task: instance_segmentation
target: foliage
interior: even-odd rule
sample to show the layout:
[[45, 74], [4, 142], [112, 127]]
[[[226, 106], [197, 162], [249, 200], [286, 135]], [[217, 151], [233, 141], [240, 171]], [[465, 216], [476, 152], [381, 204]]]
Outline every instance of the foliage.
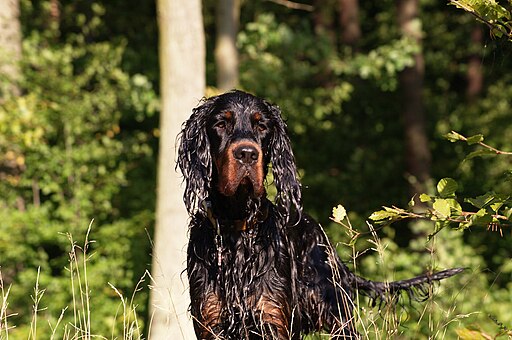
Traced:
[[[479, 196], [472, 198], [457, 199], [456, 192], [459, 186], [453, 178], [443, 178], [436, 184], [437, 194], [433, 196], [423, 193], [419, 195], [419, 202], [429, 205], [424, 212], [418, 213], [414, 211], [415, 199], [411, 199], [408, 210], [395, 207], [386, 207], [382, 210], [374, 212], [369, 219], [378, 222], [394, 222], [406, 218], [420, 218], [434, 221], [436, 225], [435, 234], [450, 224], [460, 230], [464, 230], [474, 226], [484, 227], [493, 230], [499, 230], [502, 235], [502, 228], [512, 227], [512, 192], [509, 186], [505, 186], [508, 190], [499, 193], [493, 192], [486, 192]], [[512, 152], [501, 151], [484, 143], [484, 135], [478, 134], [470, 137], [466, 137], [454, 131], [452, 131], [445, 136], [450, 142], [462, 141], [470, 145], [478, 145], [482, 147], [468, 154], [464, 161], [470, 160], [476, 157], [482, 157], [492, 155], [504, 155], [511, 156]], [[476, 211], [463, 211], [462, 203], [469, 203]], [[509, 182], [511, 178], [507, 176], [504, 181]]]
[[[394, 229], [387, 227], [382, 230], [383, 236], [379, 238], [376, 227], [369, 222], [365, 228], [352, 225], [344, 207], [340, 205], [334, 209], [332, 219], [348, 234], [350, 241], [345, 246], [352, 247], [352, 256], [351, 263], [358, 274], [379, 281], [390, 281], [410, 278], [412, 276], [458, 266], [470, 268], [480, 268], [483, 262], [472, 249], [463, 243], [462, 234], [448, 233], [435, 235], [430, 241], [426, 252], [424, 240], [418, 239], [411, 241], [404, 253], [394, 241]], [[474, 315], [465, 315], [464, 311], [478, 303], [478, 298], [466, 296], [466, 277], [471, 276], [472, 286], [487, 289], [485, 280], [475, 272], [467, 272], [443, 281], [438, 285], [432, 285], [429, 299], [421, 304], [411, 300], [406, 296], [401, 296], [397, 303], [390, 303], [378, 309], [372, 309], [369, 301], [359, 295], [357, 302], [358, 320], [360, 331], [365, 338], [389, 338], [402, 337], [415, 339], [438, 336], [442, 334], [454, 334], [460, 323], [475, 319]], [[364, 243], [363, 251], [358, 251], [358, 243]], [[429, 225], [425, 224], [421, 227], [428, 231]], [[465, 296], [465, 300], [459, 299], [460, 295]]]
[[91, 258], [89, 252], [94, 241], [89, 239], [92, 226], [92, 221], [85, 234], [84, 244], [78, 244], [71, 234], [67, 234], [69, 254], [67, 270], [67, 284], [60, 288], [69, 294], [69, 301], [61, 301], [67, 305], [62, 304], [60, 314], [49, 312], [48, 308], [43, 306], [48, 302], [44, 295], [59, 295], [48, 284], [41, 282], [41, 271], [38, 267], [34, 282], [33, 292], [30, 296], [32, 301], [31, 306], [30, 321], [27, 326], [16, 324], [16, 314], [10, 312], [9, 306], [12, 301], [11, 292], [17, 288], [12, 283], [7, 287], [0, 270], [0, 338], [6, 339], [10, 337], [34, 339], [45, 338], [53, 339], [57, 338], [66, 339], [90, 339], [97, 336], [94, 332], [95, 319], [99, 317], [107, 320], [112, 338], [133, 339], [142, 339], [142, 325], [139, 320], [138, 312], [140, 307], [136, 303], [135, 293], [140, 292], [140, 287], [144, 282], [146, 275], [135, 285], [133, 294], [130, 298], [126, 296], [117, 288], [113, 284], [109, 283], [112, 295], [117, 296], [118, 301], [115, 309], [107, 303], [108, 309], [103, 310], [94, 302], [95, 298], [91, 288], [95, 286], [91, 279], [97, 276], [89, 274]]
[[[396, 113], [400, 106], [396, 94], [398, 73], [412, 63], [412, 55], [420, 50], [412, 42], [400, 39], [394, 26], [390, 1], [379, 6], [361, 3], [361, 18], [376, 18], [365, 32], [357, 53], [336, 43], [327, 35], [318, 34], [313, 19], [295, 12], [286, 12], [286, 18], [274, 9], [273, 14], [261, 13], [242, 30], [239, 39], [241, 51], [243, 87], [278, 102], [289, 121], [296, 154], [303, 178], [306, 210], [323, 218], [325, 206], [334, 205], [333, 197], [343, 200], [344, 205], [352, 208], [349, 215], [356, 225], [361, 225], [366, 211], [390, 201], [405, 205], [408, 194], [401, 164], [403, 157], [401, 126]], [[487, 133], [495, 144], [505, 148], [510, 147], [509, 125], [504, 122], [510, 118], [508, 100], [510, 87], [506, 73], [497, 69], [508, 69], [506, 46], [486, 41], [485, 48], [469, 41], [471, 22], [467, 17], [432, 2], [426, 2], [423, 11], [423, 48], [426, 64], [424, 100], [429, 117], [434, 176], [458, 175], [457, 186], [470, 197], [476, 197], [491, 187], [498, 193], [492, 197], [506, 210], [510, 202], [505, 190], [509, 186], [500, 173], [507, 171], [508, 161], [499, 159], [483, 162], [478, 156], [488, 151], [477, 151], [459, 166], [466, 155], [466, 149], [443, 142], [441, 137], [453, 129]], [[455, 202], [454, 180], [442, 180], [436, 195], [433, 191], [422, 196], [431, 207], [425, 214], [438, 223], [435, 230], [427, 222], [410, 232], [402, 222], [379, 229], [386, 247], [385, 256], [394, 258], [386, 265], [365, 251], [373, 242], [355, 242], [363, 232], [347, 235], [332, 226], [327, 230], [332, 239], [354, 245], [359, 265], [365, 277], [378, 278], [379, 272], [387, 279], [391, 275], [404, 278], [425, 271], [424, 266], [432, 263], [440, 267], [466, 266], [472, 269], [468, 284], [463, 277], [455, 280], [454, 294], [465, 298], [432, 303], [425, 309], [439, 325], [446, 323], [451, 325], [449, 334], [464, 333], [464, 325], [476, 325], [482, 334], [501, 334], [499, 330], [511, 322], [512, 314], [498, 307], [508, 287], [507, 240], [476, 226], [492, 215], [493, 206], [480, 207], [464, 216], [462, 208], [469, 209], [472, 201]], [[488, 85], [476, 101], [468, 101], [462, 82], [468, 69], [468, 58], [476, 54], [481, 56]], [[405, 322], [403, 334], [417, 339], [422, 334], [437, 334], [438, 330], [421, 317], [419, 323]], [[388, 222], [412, 213], [412, 209], [390, 207], [372, 216]], [[439, 232], [445, 224], [443, 219], [457, 217], [465, 227], [472, 224], [471, 233]], [[492, 273], [480, 273], [489, 266], [500, 273], [497, 279]], [[340, 97], [329, 97], [321, 94], [336, 94], [339, 89], [346, 89]], [[345, 247], [339, 247], [343, 258], [352, 255]], [[481, 292], [486, 292], [486, 308], [481, 307]], [[434, 257], [423, 249], [434, 243]], [[476, 213], [483, 208], [489, 209], [483, 216], [483, 221]], [[499, 57], [499, 67], [489, 53]], [[455, 317], [457, 310], [464, 318]], [[444, 302], [441, 311], [435, 308]], [[430, 241], [423, 237], [430, 234]]]
[[[93, 332], [108, 333], [116, 322], [108, 317], [118, 306], [118, 297], [113, 293], [107, 293], [107, 280], [129, 295], [150, 260], [145, 229], [151, 225], [151, 199], [144, 202], [128, 213], [120, 198], [130, 187], [131, 172], [152, 158], [151, 135], [125, 126], [126, 118], [142, 121], [155, 110], [156, 96], [147, 78], [139, 74], [129, 75], [122, 68], [125, 43], [91, 42], [80, 32], [71, 34], [60, 42], [56, 42], [53, 31], [33, 31], [24, 38], [22, 68], [24, 77], [22, 83], [23, 95], [3, 102], [0, 108], [0, 153], [7, 155], [1, 162], [0, 181], [1, 202], [0, 247], [3, 283], [11, 286], [9, 312], [15, 314], [10, 322], [19, 326], [10, 333], [17, 338], [29, 333], [30, 317], [30, 292], [37, 278], [40, 286], [47, 287], [39, 302], [43, 314], [51, 320], [72, 300], [68, 289], [67, 233], [82, 234], [89, 221], [94, 218], [101, 227], [94, 233], [104, 243], [97, 250], [95, 245], [90, 245], [92, 257], [89, 264], [90, 302], [98, 316], [90, 326]], [[95, 18], [82, 23], [83, 30], [94, 29]], [[146, 292], [137, 297], [140, 305], [145, 305]], [[73, 316], [66, 312], [63, 318], [64, 324]]]
[[[387, 93], [393, 98], [391, 90], [396, 89], [398, 72], [412, 62], [412, 56], [419, 48], [411, 42], [394, 35], [377, 47], [370, 47], [368, 52], [352, 56], [351, 50], [341, 49], [326, 35], [318, 35], [310, 16], [289, 13], [286, 20], [276, 13], [260, 13], [254, 20], [248, 23], [239, 35], [241, 70], [241, 83], [244, 88], [279, 104], [288, 122], [298, 163], [303, 179], [305, 205], [309, 211], [321, 217], [329, 216], [325, 208], [333, 204], [341, 197], [359, 206], [358, 212], [371, 209], [372, 204], [359, 198], [368, 196], [384, 203], [387, 183], [393, 181], [393, 174], [400, 171], [401, 142], [393, 138], [382, 141], [382, 135], [399, 135], [400, 126], [386, 123], [396, 119], [396, 106], [383, 97], [382, 93]], [[378, 178], [371, 174], [376, 170], [370, 165], [384, 153], [390, 155], [380, 165], [384, 178]], [[404, 188], [396, 186], [391, 189], [397, 197]], [[325, 197], [325, 202], [317, 201], [318, 196]]]
[[[508, 230], [512, 225], [512, 192], [509, 184], [502, 187], [507, 189], [498, 193], [493, 191], [486, 192], [476, 197], [467, 197], [462, 199], [456, 195], [460, 185], [453, 178], [443, 178], [436, 184], [436, 195], [423, 193], [419, 195], [420, 207], [419, 212], [414, 198], [410, 201], [408, 210], [396, 206], [386, 207], [382, 210], [373, 212], [369, 218], [377, 224], [386, 225], [405, 219], [420, 219], [434, 222], [434, 229], [427, 235], [427, 240], [432, 242], [438, 236], [442, 229], [450, 226], [457, 230], [468, 232], [477, 228], [484, 228], [488, 231], [498, 231], [503, 238], [503, 230]], [[483, 157], [491, 155], [498, 156], [510, 156], [512, 153], [499, 150], [483, 142], [485, 137], [481, 134], [466, 137], [454, 131], [452, 131], [445, 136], [451, 142], [463, 141], [470, 146], [477, 145], [481, 148], [468, 154], [464, 161], [468, 161], [477, 157]], [[498, 308], [490, 307], [487, 312], [489, 320], [496, 324], [497, 328], [495, 337], [503, 335], [510, 335], [510, 329], [501, 320], [509, 318], [508, 313], [504, 313]], [[456, 330], [458, 336], [464, 339], [472, 339], [477, 337], [490, 338], [489, 332], [480, 327], [479, 329], [466, 328], [462, 327]], [[503, 290], [495, 289], [493, 296], [500, 299], [503, 293], [509, 290], [508, 283]], [[510, 272], [508, 264], [500, 262], [500, 273], [505, 274]], [[474, 263], [470, 268], [483, 265], [481, 263]], [[503, 180], [510, 183], [510, 176]], [[472, 254], [472, 258], [476, 259], [475, 254]], [[445, 241], [442, 246], [447, 246]]]
[[504, 7], [494, 0], [451, 0], [449, 3], [472, 14], [480, 21], [489, 26], [492, 34], [499, 38], [505, 37], [509, 40], [512, 40], [512, 13]]
[[[497, 150], [512, 150], [510, 117], [512, 96], [510, 47], [501, 41], [511, 38], [509, 5], [487, 0], [450, 1], [454, 6], [431, 0], [421, 1], [422, 46], [401, 37], [396, 22], [395, 0], [358, 3], [362, 36], [354, 47], [344, 45], [339, 38], [338, 1], [327, 1], [312, 12], [289, 9], [270, 1], [242, 2], [241, 29], [238, 39], [242, 87], [279, 104], [289, 126], [303, 185], [305, 210], [322, 221], [343, 259], [351, 259], [352, 267], [367, 278], [382, 279], [404, 278], [429, 270], [460, 266], [470, 268], [465, 273], [441, 285], [436, 298], [422, 305], [385, 312], [369, 308], [363, 299], [360, 304], [362, 326], [369, 337], [446, 338], [496, 337], [509, 334], [512, 329], [510, 243], [510, 156], [491, 156], [490, 145]], [[72, 300], [69, 284], [68, 234], [84, 235], [91, 219], [95, 218], [87, 263], [92, 317], [91, 333], [111, 335], [111, 326], [121, 319], [112, 316], [119, 304], [118, 292], [130, 297], [150, 260], [145, 227], [151, 235], [157, 141], [158, 79], [156, 10], [153, 2], [125, 1], [59, 1], [59, 15], [49, 0], [22, 1], [23, 48], [21, 96], [0, 102], [0, 185], [0, 259], [3, 281], [2, 296], [9, 295], [7, 312], [16, 328], [9, 331], [11, 338], [26, 338], [33, 329], [30, 294], [39, 301], [37, 337], [50, 338], [46, 318], [55, 326], [62, 309]], [[432, 175], [440, 185], [421, 196], [415, 206], [402, 209], [409, 200], [402, 123], [398, 114], [403, 105], [397, 80], [402, 69], [412, 65], [414, 54], [421, 52], [425, 59], [423, 99], [433, 160]], [[209, 85], [214, 86], [213, 43], [215, 39], [214, 15], [215, 1], [206, 0], [204, 8], [208, 52], [207, 63]], [[482, 89], [473, 99], [466, 95], [471, 58], [481, 66]], [[144, 327], [147, 289], [136, 295], [140, 327]], [[426, 221], [413, 229], [397, 219], [408, 218], [417, 213]], [[469, 38], [477, 26], [474, 16], [486, 24], [481, 42]], [[382, 205], [388, 208], [374, 214], [376, 229], [365, 223], [365, 217]], [[330, 207], [341, 203], [346, 208], [335, 210], [335, 222], [328, 219]], [[74, 323], [69, 307], [59, 324]], [[500, 224], [503, 236], [482, 226]], [[447, 143], [443, 136], [448, 135], [459, 143]], [[33, 292], [36, 281], [39, 285], [44, 294]], [[448, 224], [466, 232], [450, 230]]]

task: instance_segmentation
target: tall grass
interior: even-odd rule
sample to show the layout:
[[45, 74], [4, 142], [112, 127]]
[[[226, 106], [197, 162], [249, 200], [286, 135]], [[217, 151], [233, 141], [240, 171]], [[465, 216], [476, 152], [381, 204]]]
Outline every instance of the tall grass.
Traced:
[[[139, 322], [140, 318], [137, 313], [137, 306], [134, 301], [136, 293], [140, 291], [146, 277], [147, 273], [137, 283], [131, 297], [126, 297], [112, 283], [107, 283], [114, 293], [120, 300], [118, 311], [112, 311], [115, 320], [121, 320], [121, 334], [116, 334], [116, 322], [112, 328], [112, 333], [108, 335], [93, 334], [91, 328], [91, 322], [94, 317], [94, 312], [91, 302], [87, 264], [91, 256], [89, 252], [90, 246], [94, 241], [89, 239], [93, 221], [90, 222], [86, 233], [84, 243], [80, 245], [74, 240], [72, 234], [66, 234], [70, 244], [69, 253], [69, 265], [67, 269], [69, 274], [69, 287], [72, 298], [68, 306], [63, 307], [56, 321], [52, 324], [51, 320], [46, 320], [48, 325], [47, 329], [41, 330], [41, 312], [47, 309], [41, 303], [46, 290], [40, 286], [39, 278], [40, 269], [38, 269], [34, 290], [31, 295], [32, 303], [31, 311], [32, 315], [27, 340], [49, 339], [78, 340], [105, 339], [140, 340], [144, 339], [142, 328]], [[9, 294], [12, 286], [5, 287], [0, 267], [0, 340], [21, 339], [26, 339], [16, 332], [16, 325], [10, 320], [18, 314], [9, 313]], [[72, 313], [71, 321], [64, 322], [66, 313]]]
[[8, 319], [11, 315], [8, 314], [8, 299], [11, 287], [10, 285], [5, 289], [2, 273], [0, 269], [0, 292], [1, 296], [0, 307], [0, 339], [9, 339], [9, 331], [12, 326], [9, 326]]
[[[448, 334], [448, 329], [451, 324], [459, 321], [462, 317], [456, 313], [457, 307], [455, 297], [446, 305], [449, 296], [442, 296], [443, 306], [436, 299], [437, 291], [433, 284], [429, 288], [429, 298], [422, 303], [407, 301], [407, 296], [401, 296], [398, 301], [391, 297], [383, 303], [375, 307], [370, 308], [368, 298], [355, 293], [353, 310], [354, 314], [354, 324], [363, 339], [374, 339], [378, 340], [385, 339], [450, 339], [454, 337], [455, 333]], [[339, 206], [342, 210], [341, 215], [333, 214], [332, 220], [341, 227], [349, 240], [341, 245], [346, 249], [350, 249], [353, 271], [358, 272], [358, 258], [363, 254], [356, 249], [356, 242], [364, 236], [368, 236], [366, 241], [371, 245], [371, 249], [366, 249], [362, 252], [371, 251], [375, 252], [373, 258], [378, 264], [379, 272], [384, 273], [393, 280], [393, 261], [388, 258], [390, 253], [386, 251], [388, 245], [381, 240], [372, 224], [367, 222], [368, 231], [364, 234], [354, 228], [343, 207]], [[427, 319], [428, 333], [419, 334], [420, 325], [425, 323], [424, 319]], [[409, 326], [414, 322], [411, 318], [412, 313], [416, 315], [416, 330]], [[429, 258], [434, 262], [434, 257], [435, 237]], [[336, 271], [332, 282], [337, 282]], [[333, 259], [331, 266], [336, 267]], [[446, 280], [443, 284], [449, 284]], [[432, 267], [436, 266], [432, 262]]]
[[[90, 239], [92, 224], [91, 220], [82, 244], [78, 244], [70, 233], [66, 235], [69, 241], [69, 257], [68, 261], [69, 285], [71, 299], [68, 306], [64, 306], [55, 321], [46, 320], [48, 326], [42, 330], [41, 321], [45, 307], [41, 305], [45, 290], [39, 282], [39, 269], [31, 296], [32, 300], [32, 314], [28, 337], [22, 337], [29, 340], [46, 339], [80, 340], [103, 339], [143, 340], [144, 336], [135, 297], [137, 293], [144, 287], [146, 280], [152, 281], [148, 272], [136, 283], [131, 296], [127, 297], [110, 282], [106, 284], [119, 299], [118, 309], [112, 311], [113, 318], [118, 321], [113, 324], [111, 334], [93, 334], [91, 327], [95, 314], [91, 301], [87, 264], [93, 254], [90, 254], [91, 245], [95, 241]], [[415, 334], [410, 334], [400, 326], [406, 318], [402, 306], [391, 303], [382, 304], [382, 309], [369, 308], [367, 300], [356, 293], [354, 302], [344, 298], [338, 303], [354, 311], [352, 322], [363, 339], [393, 339], [397, 338], [416, 339]], [[426, 303], [421, 305], [415, 304], [415, 308], [420, 308], [418, 323], [426, 318], [429, 328], [428, 338], [443, 339], [452, 339], [453, 334], [447, 335], [448, 326], [457, 320], [455, 313], [456, 306], [454, 301], [448, 308], [442, 307], [433, 299], [429, 299]], [[15, 315], [9, 311], [9, 297], [11, 286], [5, 286], [0, 269], [0, 340], [19, 339], [15, 323], [11, 321]], [[361, 237], [360, 233], [353, 228], [349, 220], [337, 221], [344, 228], [349, 240], [343, 247], [350, 247], [353, 261], [353, 268], [357, 269], [356, 259], [360, 256], [355, 247], [355, 240]], [[386, 245], [382, 243], [372, 226], [368, 225], [371, 235], [369, 241], [385, 271], [393, 270], [386, 266]], [[332, 334], [313, 334], [304, 338], [310, 340], [331, 338]], [[333, 282], [339, 282], [339, 272], [333, 270]], [[334, 269], [336, 253], [329, 254]], [[426, 338], [424, 334], [419, 337]]]

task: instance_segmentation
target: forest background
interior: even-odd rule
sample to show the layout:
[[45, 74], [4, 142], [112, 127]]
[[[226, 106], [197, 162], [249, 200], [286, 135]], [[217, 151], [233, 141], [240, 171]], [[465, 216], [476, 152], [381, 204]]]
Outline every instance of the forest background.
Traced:
[[[398, 306], [390, 318], [362, 302], [361, 307], [366, 318], [386, 332], [368, 331], [370, 338], [489, 338], [512, 335], [512, 270], [510, 236], [511, 155], [497, 155], [484, 145], [512, 151], [511, 105], [512, 77], [511, 45], [500, 31], [478, 22], [472, 15], [440, 1], [331, 1], [241, 1], [236, 40], [239, 76], [233, 84], [279, 105], [287, 121], [303, 186], [305, 210], [321, 221], [343, 258], [360, 274], [375, 280], [402, 279], [428, 271], [453, 267], [468, 267], [465, 273], [446, 281], [425, 305]], [[150, 1], [94, 1], [20, 0], [21, 51], [13, 56], [2, 52], [0, 65], [19, 57], [19, 69], [3, 69], [0, 85], [0, 241], [1, 299], [0, 339], [65, 337], [75, 331], [55, 325], [77, 324], [75, 308], [83, 294], [69, 288], [76, 256], [69, 245], [87, 245], [87, 312], [90, 331], [108, 338], [127, 337], [126, 323], [134, 323], [140, 338], [149, 331], [149, 281], [145, 273], [151, 270], [160, 114], [157, 5]], [[219, 1], [204, 0], [202, 9], [206, 42], [206, 69], [207, 95], [217, 94], [224, 87], [217, 75], [222, 66], [214, 59], [220, 23], [214, 18]], [[413, 213], [438, 223], [412, 223], [397, 217], [410, 217]], [[368, 217], [383, 206], [395, 207], [373, 214], [378, 241], [372, 235]], [[448, 191], [435, 184], [446, 176], [457, 180], [448, 180]], [[468, 209], [473, 220], [449, 219], [450, 215], [463, 216]], [[473, 137], [466, 143], [450, 143], [465, 139], [451, 130]], [[457, 206], [454, 202], [457, 195], [468, 197]], [[334, 217], [330, 219], [332, 208], [341, 204]], [[416, 193], [416, 205], [409, 204]]]

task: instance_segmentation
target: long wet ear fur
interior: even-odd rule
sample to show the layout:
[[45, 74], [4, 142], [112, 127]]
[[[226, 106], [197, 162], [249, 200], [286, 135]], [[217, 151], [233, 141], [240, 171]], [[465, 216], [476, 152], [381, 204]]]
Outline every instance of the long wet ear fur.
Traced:
[[287, 127], [281, 116], [280, 107], [265, 102], [271, 117], [274, 123], [273, 133], [269, 144], [270, 156], [270, 160], [272, 164], [272, 171], [275, 185], [277, 189], [277, 195], [275, 201], [279, 212], [285, 223], [289, 223], [293, 224], [299, 222], [302, 211], [301, 196], [301, 189], [300, 184], [297, 178], [297, 171], [290, 141], [287, 134]]
[[204, 99], [201, 105], [193, 109], [192, 115], [183, 125], [182, 130], [178, 136], [179, 145], [178, 154], [177, 165], [180, 169], [184, 178], [185, 184], [184, 201], [189, 214], [192, 215], [198, 210], [205, 211], [201, 204], [207, 197], [212, 177], [212, 158], [210, 152], [210, 143], [207, 134], [206, 123], [214, 108], [216, 96], [208, 99]]

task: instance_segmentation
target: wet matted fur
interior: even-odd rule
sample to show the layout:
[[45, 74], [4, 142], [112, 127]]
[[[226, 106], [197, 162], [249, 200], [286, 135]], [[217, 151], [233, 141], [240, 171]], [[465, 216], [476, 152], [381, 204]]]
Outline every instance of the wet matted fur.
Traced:
[[[197, 339], [298, 339], [304, 334], [315, 331], [325, 331], [335, 338], [359, 338], [355, 328], [352, 315], [354, 294], [357, 290], [377, 301], [384, 301], [386, 296], [398, 296], [402, 291], [419, 300], [426, 297], [431, 283], [459, 273], [462, 269], [451, 269], [406, 280], [386, 283], [369, 281], [352, 273], [336, 254], [319, 224], [302, 211], [300, 183], [297, 178], [295, 162], [286, 128], [278, 107], [262, 99], [241, 91], [232, 91], [221, 95], [205, 99], [184, 124], [179, 140], [178, 165], [182, 172], [186, 186], [184, 200], [191, 218], [188, 251], [187, 272], [190, 285], [191, 309]], [[270, 166], [278, 193], [273, 203], [267, 199], [264, 181]]]

